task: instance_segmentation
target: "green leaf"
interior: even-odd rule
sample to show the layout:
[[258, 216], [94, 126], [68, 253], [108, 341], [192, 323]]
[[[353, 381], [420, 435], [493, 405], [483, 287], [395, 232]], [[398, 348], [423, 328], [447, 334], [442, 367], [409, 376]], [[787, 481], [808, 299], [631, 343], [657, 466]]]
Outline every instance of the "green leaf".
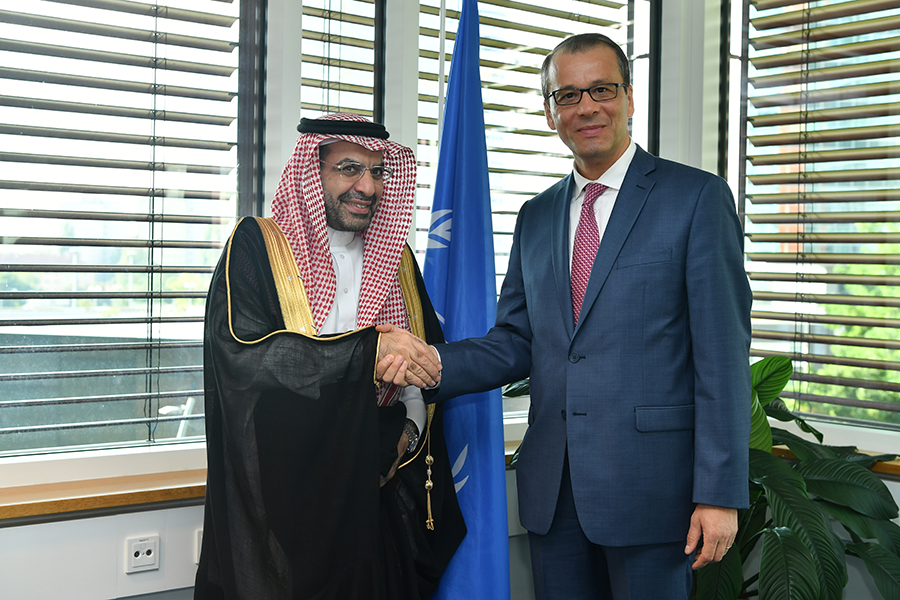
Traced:
[[868, 470], [878, 462], [887, 461], [891, 461], [895, 459], [897, 455], [871, 455], [859, 452], [853, 447], [851, 451], [846, 451], [842, 448], [836, 447], [832, 447], [835, 451], [836, 456], [845, 460], [856, 463]]
[[824, 500], [819, 499], [815, 501], [822, 509], [834, 519], [838, 521], [846, 529], [865, 539], [876, 539], [875, 528], [871, 524], [877, 521], [850, 508]]
[[878, 455], [869, 455], [874, 459], [879, 462], [889, 462], [897, 459], [899, 455], [893, 454], [882, 454]]
[[876, 586], [884, 600], [900, 600], [900, 557], [896, 556], [877, 544], [864, 542], [859, 544], [848, 545], [848, 549], [857, 555], [862, 559]]
[[844, 454], [837, 452], [836, 457], [841, 459], [858, 465], [868, 470], [879, 461], [871, 455], [856, 452]]
[[781, 398], [777, 398], [766, 404], [764, 408], [767, 415], [780, 421], [785, 422], [794, 421], [802, 432], [813, 434], [820, 443], [824, 440], [823, 434], [811, 426], [803, 419], [797, 416], [787, 408], [784, 402]]
[[789, 358], [781, 356], [769, 356], [751, 365], [751, 388], [757, 392], [760, 403], [763, 407], [778, 397], [793, 374], [792, 362]]
[[787, 407], [781, 398], [776, 398], [767, 404], [764, 408], [765, 411], [768, 416], [783, 422], [790, 422], [795, 420], [795, 416]]
[[779, 527], [764, 532], [760, 559], [759, 600], [818, 600], [820, 595], [819, 582], [813, 560], [806, 545], [788, 528]]
[[517, 447], [510, 459], [510, 464], [509, 462], [510, 467], [512, 467], [516, 465], [521, 447], [521, 443]]
[[771, 452], [772, 446], [772, 435], [766, 412], [760, 403], [756, 391], [754, 390], [751, 397], [751, 425], [749, 447], [766, 452]]
[[883, 520], [873, 519], [850, 508], [834, 504], [820, 499], [817, 504], [833, 518], [837, 520], [849, 531], [864, 539], [877, 539], [880, 545], [895, 555], [900, 556], [900, 526], [889, 520]]
[[798, 426], [803, 432], [813, 434], [821, 444], [824, 438], [823, 434], [816, 429], [810, 425], [803, 419], [799, 417], [795, 417], [795, 421]]
[[772, 428], [772, 432], [773, 444], [780, 444], [787, 445], [790, 450], [796, 455], [801, 462], [808, 462], [823, 458], [834, 458], [835, 454], [831, 449], [818, 443], [807, 440], [785, 430], [778, 428]]
[[502, 395], [506, 397], [515, 397], [527, 395], [530, 393], [530, 378], [526, 378], [526, 379], [511, 383], [504, 389]]
[[768, 517], [768, 504], [763, 495], [762, 497], [752, 503], [750, 509], [739, 511], [739, 526], [734, 545], [738, 547], [743, 561], [746, 562], [750, 554], [753, 550], [760, 539], [757, 534], [765, 527]]
[[872, 526], [875, 530], [876, 538], [881, 546], [900, 558], [900, 526], [892, 521], [887, 521], [873, 520]]
[[857, 464], [840, 459], [824, 458], [811, 462], [803, 462], [798, 465], [799, 472], [805, 480], [807, 491], [829, 501], [852, 508], [875, 519], [892, 519], [898, 517], [898, 507], [889, 491], [882, 481], [871, 472]]
[[767, 477], [780, 479], [793, 485], [801, 489], [806, 493], [806, 486], [804, 481], [798, 472], [793, 469], [782, 459], [770, 453], [751, 448], [749, 452], [749, 479], [755, 483], [759, 483], [762, 479]]
[[711, 563], [695, 572], [697, 588], [696, 593], [696, 600], [733, 600], [738, 597], [743, 583], [741, 554], [733, 551], [726, 553], [722, 561], [715, 563]]
[[828, 520], [820, 507], [808, 498], [805, 492], [794, 484], [777, 477], [765, 477], [759, 481], [765, 489], [775, 526], [789, 528], [807, 547], [812, 557], [821, 592], [821, 600], [842, 600], [842, 591], [847, 582], [847, 571], [843, 544], [834, 533]]

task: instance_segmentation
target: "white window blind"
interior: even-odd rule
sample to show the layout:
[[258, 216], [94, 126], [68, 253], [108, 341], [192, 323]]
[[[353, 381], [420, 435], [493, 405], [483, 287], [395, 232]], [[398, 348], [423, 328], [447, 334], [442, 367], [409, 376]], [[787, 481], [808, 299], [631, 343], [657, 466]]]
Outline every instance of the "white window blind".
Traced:
[[205, 298], [211, 274], [236, 216], [239, 2], [173, 0], [156, 4], [119, 0], [22, 1], [4, 3], [0, 18], [0, 324], [0, 454], [197, 439], [203, 436], [202, 335]]
[[900, 427], [900, 185], [900, 0], [864, 0], [798, 3], [783, 0], [760, 0], [750, 5], [750, 49], [746, 201], [748, 271], [754, 291], [752, 356], [784, 355], [793, 359], [796, 373], [785, 398], [793, 399], [793, 409], [825, 418], [874, 425]]
[[302, 116], [314, 119], [328, 112], [353, 112], [372, 119], [374, 115], [376, 40], [381, 34], [375, 30], [375, 0], [304, 0], [302, 14], [302, 60], [301, 69], [302, 81], [301, 90]]

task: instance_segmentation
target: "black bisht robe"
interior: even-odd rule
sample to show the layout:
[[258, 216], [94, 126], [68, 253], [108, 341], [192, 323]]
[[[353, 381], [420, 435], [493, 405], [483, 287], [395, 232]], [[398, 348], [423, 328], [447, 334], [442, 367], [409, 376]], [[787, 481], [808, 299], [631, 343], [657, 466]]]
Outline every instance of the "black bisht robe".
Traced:
[[[428, 442], [421, 436], [415, 461], [400, 469], [392, 481], [379, 489], [379, 479], [395, 459], [406, 411], [401, 403], [389, 408], [377, 408], [374, 371], [379, 333], [372, 327], [328, 338], [312, 338], [286, 330], [266, 246], [256, 220], [246, 218], [238, 224], [213, 276], [208, 298], [204, 342], [204, 368], [208, 471], [203, 541], [194, 599], [236, 598], [328, 600], [333, 599], [402, 600], [428, 598], [466, 532], [455, 494], [438, 405], [430, 426], [430, 451], [434, 459], [430, 500], [435, 530], [427, 530], [426, 465]], [[428, 342], [444, 341], [417, 267], [415, 273]]]

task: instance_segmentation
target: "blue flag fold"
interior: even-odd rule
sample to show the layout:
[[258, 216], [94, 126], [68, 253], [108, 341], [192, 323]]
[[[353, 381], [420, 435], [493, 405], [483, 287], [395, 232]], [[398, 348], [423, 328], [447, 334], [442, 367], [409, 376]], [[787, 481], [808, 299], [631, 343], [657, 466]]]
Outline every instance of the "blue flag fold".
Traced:
[[[428, 292], [440, 319], [448, 342], [484, 335], [494, 323], [496, 315], [496, 280], [479, 53], [480, 43], [477, 0], [464, 0], [452, 55], [427, 251], [423, 275]], [[444, 574], [435, 598], [439, 600], [494, 600], [510, 598], [508, 528], [501, 392], [494, 391], [452, 399], [444, 405], [444, 426], [457, 494], [468, 532]]]

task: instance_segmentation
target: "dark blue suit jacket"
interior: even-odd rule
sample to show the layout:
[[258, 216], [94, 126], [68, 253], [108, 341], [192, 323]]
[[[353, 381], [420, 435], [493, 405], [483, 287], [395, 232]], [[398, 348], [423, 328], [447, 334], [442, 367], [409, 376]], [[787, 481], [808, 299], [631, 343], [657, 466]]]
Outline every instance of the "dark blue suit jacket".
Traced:
[[575, 501], [583, 529], [593, 543], [616, 546], [684, 541], [695, 503], [739, 508], [748, 505], [748, 447], [750, 404], [749, 342], [751, 293], [743, 264], [743, 235], [729, 188], [720, 177], [653, 156], [638, 148], [621, 188], [594, 263], [578, 326], [573, 325], [568, 253], [569, 207], [574, 185], [571, 175], [524, 204], [519, 213], [508, 268], [500, 295], [496, 325], [485, 337], [438, 346], [444, 368], [437, 401], [531, 377], [531, 408], [517, 466], [520, 520], [527, 530], [544, 535], [552, 523], [567, 446]]

